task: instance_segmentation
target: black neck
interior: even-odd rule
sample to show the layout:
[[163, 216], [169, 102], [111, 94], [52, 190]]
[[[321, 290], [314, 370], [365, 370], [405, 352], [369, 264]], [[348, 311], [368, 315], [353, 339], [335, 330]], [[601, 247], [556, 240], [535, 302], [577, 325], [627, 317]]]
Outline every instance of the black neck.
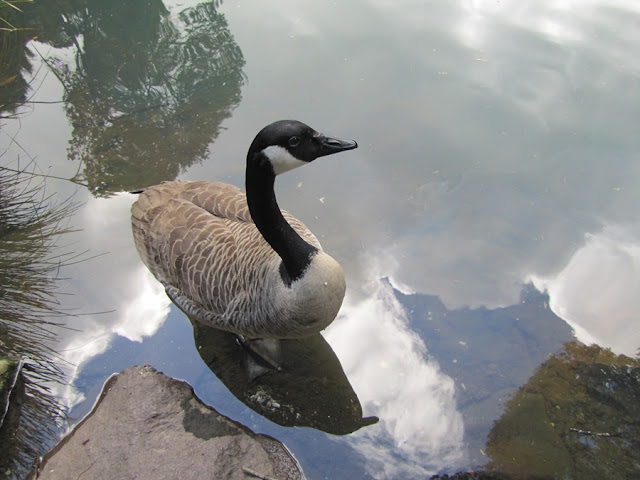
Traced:
[[249, 210], [255, 224], [265, 239], [282, 260], [281, 274], [285, 283], [289, 284], [301, 277], [308, 266], [317, 249], [305, 242], [283, 217], [276, 200], [274, 189], [275, 175], [268, 159], [263, 154], [259, 153], [248, 158], [246, 173], [246, 191]]

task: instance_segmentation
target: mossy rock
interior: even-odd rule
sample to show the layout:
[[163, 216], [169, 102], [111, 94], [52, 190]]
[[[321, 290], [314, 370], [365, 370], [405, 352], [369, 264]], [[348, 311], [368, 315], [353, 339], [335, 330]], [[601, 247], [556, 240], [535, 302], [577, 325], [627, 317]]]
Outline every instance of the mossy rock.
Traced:
[[567, 478], [594, 479], [618, 479], [635, 478], [640, 464], [640, 406], [640, 361], [622, 355], [618, 356], [598, 346], [583, 346], [573, 342], [566, 345], [564, 352], [553, 356], [543, 364], [507, 405], [504, 414], [496, 423], [489, 436], [487, 451], [492, 460], [489, 469], [517, 478], [563, 479]]

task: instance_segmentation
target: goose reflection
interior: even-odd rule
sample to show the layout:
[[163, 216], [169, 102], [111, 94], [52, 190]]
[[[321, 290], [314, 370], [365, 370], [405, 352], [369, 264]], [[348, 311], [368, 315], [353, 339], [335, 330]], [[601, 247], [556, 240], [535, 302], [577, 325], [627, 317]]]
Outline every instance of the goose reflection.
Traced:
[[[378, 417], [363, 417], [361, 403], [348, 380], [338, 359], [330, 346], [319, 333], [302, 339], [272, 340], [255, 347], [264, 347], [259, 356], [242, 346], [235, 335], [191, 320], [196, 347], [203, 360], [212, 371], [238, 399], [250, 408], [273, 422], [283, 426], [305, 426], [336, 435], [345, 435], [378, 421]], [[268, 352], [270, 363], [277, 363], [278, 369], [271, 368], [263, 359]]]

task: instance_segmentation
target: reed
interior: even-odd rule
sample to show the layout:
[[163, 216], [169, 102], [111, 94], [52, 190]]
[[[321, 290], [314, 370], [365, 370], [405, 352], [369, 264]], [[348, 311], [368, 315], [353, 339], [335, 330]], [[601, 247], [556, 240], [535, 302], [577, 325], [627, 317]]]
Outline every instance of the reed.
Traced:
[[28, 3], [32, 3], [34, 0], [0, 0], [0, 30], [9, 31], [14, 31], [24, 29], [22, 27], [16, 26], [10, 21], [12, 17], [16, 12], [23, 13], [23, 12], [19, 6], [21, 4]]
[[77, 207], [70, 199], [57, 204], [45, 190], [45, 180], [27, 169], [13, 170], [0, 166], [0, 358], [20, 359], [22, 363], [23, 404], [17, 423], [0, 427], [0, 442], [3, 446], [0, 462], [0, 472], [11, 472], [10, 478], [20, 478], [33, 462], [49, 448], [58, 435], [58, 427], [64, 419], [64, 406], [52, 393], [51, 385], [64, 383], [64, 376], [61, 370], [62, 360], [55, 351], [56, 328], [62, 328], [64, 317], [70, 315], [59, 308], [57, 285], [61, 266], [78, 260], [78, 255], [60, 246], [59, 240], [69, 229], [65, 221]]

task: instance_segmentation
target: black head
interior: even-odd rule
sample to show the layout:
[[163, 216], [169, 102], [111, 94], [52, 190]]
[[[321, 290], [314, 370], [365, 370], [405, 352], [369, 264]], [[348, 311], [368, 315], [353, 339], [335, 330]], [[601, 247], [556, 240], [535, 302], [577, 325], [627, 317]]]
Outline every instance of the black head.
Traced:
[[282, 173], [310, 162], [319, 157], [357, 148], [357, 142], [350, 140], [342, 140], [323, 135], [301, 122], [294, 120], [282, 120], [273, 123], [262, 129], [255, 138], [249, 150], [248, 161], [252, 161], [253, 156], [261, 154], [270, 162], [275, 175]]

